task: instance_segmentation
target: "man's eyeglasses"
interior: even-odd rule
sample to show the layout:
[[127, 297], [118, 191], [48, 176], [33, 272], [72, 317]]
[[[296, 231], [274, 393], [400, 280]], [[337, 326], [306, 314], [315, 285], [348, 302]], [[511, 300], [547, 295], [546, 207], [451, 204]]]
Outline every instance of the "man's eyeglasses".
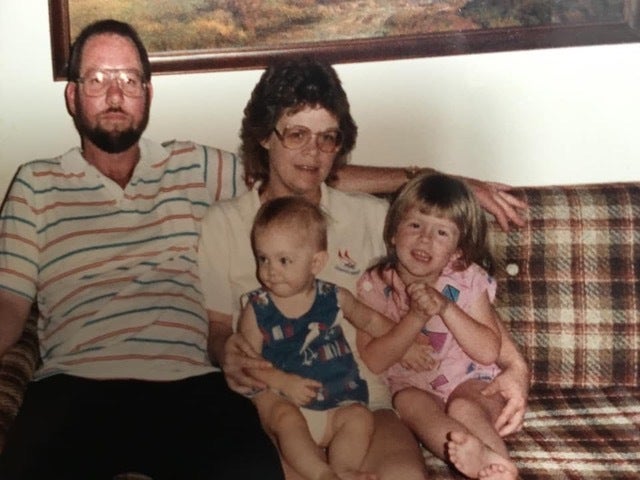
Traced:
[[125, 96], [132, 97], [140, 97], [144, 94], [146, 86], [146, 82], [139, 71], [131, 69], [93, 69], [87, 71], [84, 76], [78, 78], [76, 81], [83, 86], [84, 92], [87, 96], [99, 96], [104, 94], [111, 85], [114, 80], [117, 81], [119, 87]]
[[309, 129], [303, 126], [295, 126], [291, 127], [286, 127], [281, 134], [276, 128], [272, 129], [285, 148], [293, 150], [302, 148], [309, 144], [314, 136], [317, 148], [324, 153], [334, 153], [339, 150], [343, 140], [342, 133], [338, 130], [329, 130], [322, 132], [314, 133]]

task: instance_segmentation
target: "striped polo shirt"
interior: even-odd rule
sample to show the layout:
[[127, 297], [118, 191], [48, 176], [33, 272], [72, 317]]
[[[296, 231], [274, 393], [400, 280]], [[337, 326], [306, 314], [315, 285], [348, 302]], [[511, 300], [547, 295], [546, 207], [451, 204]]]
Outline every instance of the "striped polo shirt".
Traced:
[[175, 142], [164, 145], [141, 139], [141, 157], [125, 190], [85, 161], [77, 147], [57, 158], [31, 161], [20, 168], [11, 186], [0, 217], [0, 287], [30, 300], [37, 299], [39, 309], [38, 332], [43, 363], [35, 378], [40, 379], [59, 372], [89, 378], [129, 378], [153, 380], [174, 380], [213, 371], [207, 355], [208, 320], [204, 309], [197, 264], [197, 249], [201, 218], [212, 201], [233, 196], [246, 190], [238, 160], [233, 154], [191, 143]]

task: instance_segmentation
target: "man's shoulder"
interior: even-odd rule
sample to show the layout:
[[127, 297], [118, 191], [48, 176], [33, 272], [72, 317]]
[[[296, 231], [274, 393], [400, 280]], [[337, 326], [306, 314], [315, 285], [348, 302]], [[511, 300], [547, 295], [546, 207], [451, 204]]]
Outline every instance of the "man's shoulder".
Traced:
[[44, 175], [48, 172], [54, 176], [61, 174], [66, 165], [69, 170], [69, 166], [73, 164], [73, 160], [80, 157], [80, 149], [77, 147], [55, 157], [34, 159], [21, 164], [16, 174], [16, 177], [34, 176], [34, 175], [39, 177]]
[[200, 155], [203, 157], [211, 157], [212, 155], [218, 157], [236, 157], [235, 153], [226, 150], [218, 147], [200, 144], [196, 142], [188, 140], [177, 140], [172, 140], [161, 142], [161, 146], [169, 152], [175, 155], [178, 154], [184, 154], [191, 153], [195, 155]]

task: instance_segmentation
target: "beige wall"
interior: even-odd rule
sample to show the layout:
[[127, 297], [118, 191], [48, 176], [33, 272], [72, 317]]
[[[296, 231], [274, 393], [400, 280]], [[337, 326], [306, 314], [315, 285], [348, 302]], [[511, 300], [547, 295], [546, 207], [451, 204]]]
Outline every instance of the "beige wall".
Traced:
[[[361, 131], [352, 162], [380, 165], [429, 165], [448, 172], [517, 184], [539, 184], [640, 179], [640, 118], [640, 43], [626, 45], [543, 50], [337, 65]], [[77, 144], [77, 138], [63, 102], [64, 83], [52, 81], [47, 2], [40, 0], [0, 0], [0, 195], [4, 193], [18, 165], [28, 160], [56, 155]], [[155, 96], [147, 136], [160, 140], [175, 138], [193, 140], [235, 150], [242, 109], [260, 71], [239, 71], [160, 76], [154, 78]]]

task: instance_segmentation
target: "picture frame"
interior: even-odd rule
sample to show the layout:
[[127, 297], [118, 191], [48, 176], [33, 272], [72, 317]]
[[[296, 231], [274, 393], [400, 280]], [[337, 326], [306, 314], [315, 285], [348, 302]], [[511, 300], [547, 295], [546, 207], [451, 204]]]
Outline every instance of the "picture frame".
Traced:
[[[186, 50], [150, 52], [150, 60], [154, 74], [163, 74], [226, 70], [263, 68], [272, 59], [312, 54], [331, 63], [344, 63], [506, 51], [532, 49], [640, 42], [640, 0], [624, 0], [621, 21], [515, 27], [484, 28], [469, 30], [458, 30], [342, 40], [303, 41], [295, 43]], [[66, 69], [71, 41], [71, 22], [69, 12], [69, 0], [49, 0], [49, 11], [53, 74], [54, 80], [66, 80]]]

